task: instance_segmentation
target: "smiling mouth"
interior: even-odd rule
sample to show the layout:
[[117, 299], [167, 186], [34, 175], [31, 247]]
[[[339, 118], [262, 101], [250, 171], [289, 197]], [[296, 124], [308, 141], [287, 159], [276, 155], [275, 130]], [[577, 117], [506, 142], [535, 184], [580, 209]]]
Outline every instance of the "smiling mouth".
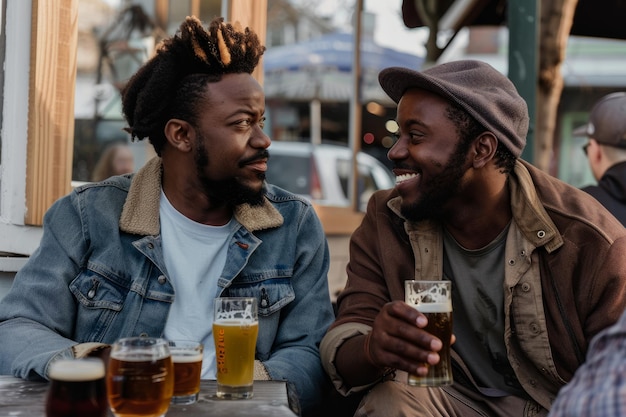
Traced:
[[420, 175], [416, 173], [407, 173], [405, 174], [397, 175], [396, 178], [396, 184], [400, 184], [401, 183], [417, 177]]

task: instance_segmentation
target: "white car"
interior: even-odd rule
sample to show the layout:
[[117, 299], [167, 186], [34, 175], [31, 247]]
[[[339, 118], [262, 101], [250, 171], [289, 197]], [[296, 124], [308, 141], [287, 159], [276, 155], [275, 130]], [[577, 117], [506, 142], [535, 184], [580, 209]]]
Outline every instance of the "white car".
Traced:
[[[270, 155], [266, 180], [270, 183], [302, 196], [319, 205], [346, 207], [351, 205], [348, 193], [352, 159], [352, 151], [346, 146], [327, 144], [314, 145], [310, 143], [298, 142], [274, 141], [268, 149]], [[359, 198], [359, 210], [365, 211], [370, 195], [376, 190], [392, 188], [395, 184], [395, 176], [387, 167], [374, 157], [364, 152], [359, 152], [357, 157], [358, 167], [358, 174], [357, 187]]]

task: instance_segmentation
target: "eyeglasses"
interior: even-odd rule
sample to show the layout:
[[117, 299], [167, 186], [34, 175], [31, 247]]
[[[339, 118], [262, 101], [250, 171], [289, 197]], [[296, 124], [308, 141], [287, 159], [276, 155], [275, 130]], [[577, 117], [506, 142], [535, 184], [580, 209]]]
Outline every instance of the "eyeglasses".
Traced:
[[582, 146], [582, 149], [586, 157], [587, 155], [588, 157], [588, 148], [590, 145], [590, 144], [588, 141], [586, 144]]

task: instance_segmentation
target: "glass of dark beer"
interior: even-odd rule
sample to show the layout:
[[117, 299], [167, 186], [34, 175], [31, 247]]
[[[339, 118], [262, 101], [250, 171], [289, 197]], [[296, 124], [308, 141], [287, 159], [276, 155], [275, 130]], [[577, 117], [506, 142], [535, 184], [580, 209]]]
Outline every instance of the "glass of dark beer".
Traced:
[[159, 417], [164, 416], [168, 409], [173, 394], [174, 380], [174, 373], [172, 360], [168, 342], [164, 339], [145, 337], [131, 337], [118, 340], [112, 345], [106, 379], [109, 403], [111, 410], [116, 417], [129, 417], [134, 416]]
[[405, 302], [419, 311], [427, 317], [428, 323], [424, 330], [440, 339], [443, 345], [442, 349], [438, 352], [440, 359], [438, 364], [429, 366], [428, 374], [423, 377], [409, 374], [408, 381], [409, 385], [424, 387], [431, 387], [451, 385], [453, 380], [450, 354], [453, 319], [452, 315], [451, 282], [446, 280], [433, 281], [409, 280], [405, 283]]
[[70, 417], [85, 416], [102, 417], [106, 416], [108, 407], [105, 382], [105, 369], [104, 364], [100, 359], [92, 358], [88, 359], [62, 359], [51, 363], [48, 372], [50, 383], [46, 399], [46, 417]]
[[169, 340], [169, 346], [174, 367], [174, 393], [171, 402], [174, 404], [180, 404], [187, 405], [196, 402], [200, 391], [200, 385], [202, 369], [203, 353], [203, 344], [199, 342], [183, 340]]

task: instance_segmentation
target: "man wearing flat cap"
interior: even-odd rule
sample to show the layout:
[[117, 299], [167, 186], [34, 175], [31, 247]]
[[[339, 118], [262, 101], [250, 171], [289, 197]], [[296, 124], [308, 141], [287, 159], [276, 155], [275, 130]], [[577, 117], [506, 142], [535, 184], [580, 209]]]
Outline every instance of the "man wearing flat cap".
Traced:
[[[352, 235], [346, 287], [338, 297], [338, 317], [325, 336], [320, 347], [323, 364], [340, 394], [362, 396], [355, 416], [545, 416], [557, 394], [584, 361], [590, 339], [618, 319], [626, 305], [626, 230], [591, 196], [552, 177], [519, 158], [525, 145], [529, 121], [527, 105], [508, 78], [481, 61], [465, 60], [441, 64], [419, 72], [404, 68], [387, 68], [378, 75], [381, 86], [397, 104], [397, 141], [389, 153], [397, 180], [395, 188], [378, 192], [370, 199], [364, 221]], [[404, 280], [452, 280], [453, 326], [452, 365], [454, 382], [448, 386], [420, 388], [407, 384], [408, 373], [425, 376], [428, 366], [438, 363], [442, 341], [425, 331], [426, 317], [404, 302]]]
[[591, 170], [598, 184], [585, 187], [583, 190], [589, 193], [602, 203], [622, 224], [626, 226], [626, 92], [617, 92], [605, 96], [598, 101], [592, 109], [588, 123], [574, 130], [575, 135], [588, 137], [588, 141], [583, 148], [587, 156]]

